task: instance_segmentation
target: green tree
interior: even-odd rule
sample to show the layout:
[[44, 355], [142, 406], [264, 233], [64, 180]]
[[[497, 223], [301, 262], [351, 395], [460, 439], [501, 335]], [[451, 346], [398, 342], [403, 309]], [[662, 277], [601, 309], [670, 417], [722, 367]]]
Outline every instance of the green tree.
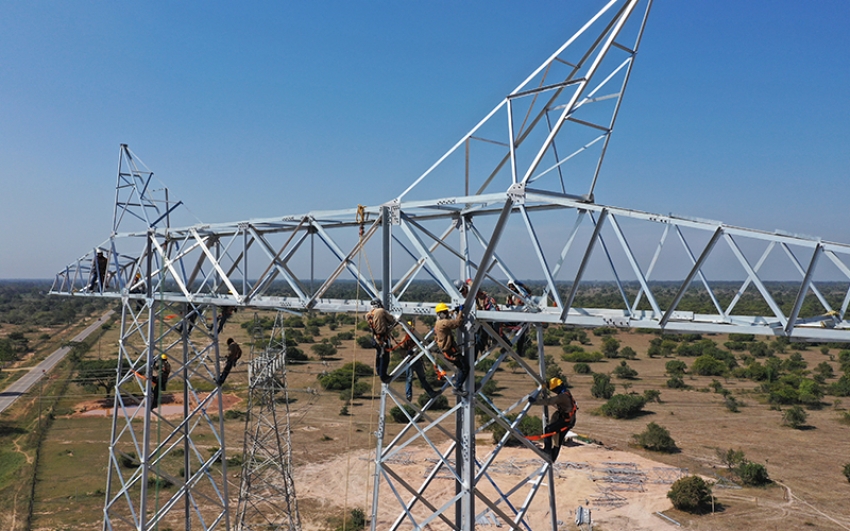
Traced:
[[601, 373], [593, 373], [593, 383], [591, 389], [591, 395], [595, 398], [599, 398], [608, 399], [612, 397], [615, 389], [614, 386], [611, 382], [609, 376]]
[[710, 485], [698, 476], [687, 476], [675, 481], [667, 495], [676, 509], [692, 513], [701, 513], [710, 509], [712, 502], [712, 494]]
[[667, 429], [651, 421], [642, 433], [633, 435], [633, 437], [638, 445], [647, 450], [666, 453], [672, 453], [678, 450], [674, 441]]
[[592, 371], [590, 366], [586, 363], [580, 363], [574, 363], [573, 369], [576, 374], [590, 374]]
[[622, 419], [633, 418], [642, 410], [646, 403], [646, 399], [643, 396], [637, 395], [618, 394], [611, 397], [606, 403], [601, 406], [600, 411], [603, 415], [615, 418]]
[[843, 473], [849, 483], [850, 481], [850, 463], [848, 463], [844, 465], [843, 469]]
[[620, 365], [613, 370], [613, 374], [618, 378], [623, 379], [636, 379], [638, 375], [638, 372], [629, 366], [626, 361], [621, 361]]
[[312, 350], [322, 359], [334, 356], [337, 352], [337, 349], [331, 343], [327, 342], [321, 342], [323, 343], [318, 343], [311, 346], [311, 350]]
[[691, 367], [691, 371], [692, 373], [704, 376], [719, 376], [724, 375], [727, 371], [727, 365], [721, 361], [708, 354], [697, 357]]
[[82, 360], [77, 366], [77, 375], [74, 382], [80, 385], [88, 392], [95, 393], [102, 388], [105, 392], [107, 399], [115, 386], [117, 373], [116, 361], [112, 360]]
[[620, 342], [616, 339], [610, 336], [605, 336], [602, 343], [602, 351], [603, 355], [607, 358], [614, 358], [618, 357], [618, 351], [620, 346]]
[[686, 371], [687, 367], [686, 363], [680, 360], [670, 360], [665, 365], [665, 369], [668, 374], [672, 376], [679, 376], [683, 375]]
[[628, 346], [622, 348], [619, 352], [619, 357], [631, 360], [637, 359], [637, 354], [634, 349]]
[[761, 486], [771, 482], [765, 466], [760, 464], [744, 460], [737, 467], [735, 471], [742, 483], [746, 486]]
[[783, 416], [783, 424], [795, 429], [799, 429], [804, 426], [807, 419], [807, 412], [801, 407], [796, 405], [784, 411]]

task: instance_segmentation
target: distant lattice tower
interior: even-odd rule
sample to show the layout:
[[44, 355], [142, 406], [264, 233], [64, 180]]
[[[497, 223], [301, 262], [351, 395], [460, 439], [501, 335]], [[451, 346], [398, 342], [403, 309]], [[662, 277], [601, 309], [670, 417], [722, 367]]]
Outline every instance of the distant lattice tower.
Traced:
[[285, 336], [282, 324], [282, 313], [278, 312], [266, 348], [261, 351], [257, 346], [264, 343], [263, 329], [259, 316], [255, 313], [254, 336], [249, 364], [249, 390], [242, 472], [236, 520], [238, 530], [277, 530], [300, 531], [301, 527], [291, 469], [291, 445], [286, 377], [286, 355]]

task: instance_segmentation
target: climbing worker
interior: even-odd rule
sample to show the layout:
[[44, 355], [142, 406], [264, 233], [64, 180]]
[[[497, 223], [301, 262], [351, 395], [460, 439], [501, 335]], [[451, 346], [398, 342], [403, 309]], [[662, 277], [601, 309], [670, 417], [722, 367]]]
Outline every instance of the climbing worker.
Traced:
[[[171, 368], [167, 355], [163, 353], [158, 361], [154, 365], [151, 372], [152, 383], [151, 384], [151, 398], [149, 406], [151, 410], [158, 406], [159, 401], [160, 389], [165, 392]], [[157, 374], [153, 374], [155, 370]]]
[[371, 301], [371, 309], [366, 316], [368, 324], [373, 336], [373, 344], [376, 350], [376, 354], [375, 371], [383, 383], [389, 383], [390, 378], [387, 373], [389, 362], [389, 351], [391, 350], [390, 339], [390, 331], [397, 323], [396, 319], [388, 312], [384, 309], [381, 301], [377, 298]]
[[461, 327], [463, 323], [462, 307], [456, 308], [454, 318], [452, 318], [448, 305], [444, 303], [438, 303], [435, 308], [438, 319], [434, 325], [435, 341], [438, 347], [442, 351], [444, 358], [457, 367], [458, 371], [454, 383], [455, 393], [465, 397], [466, 393], [463, 388], [469, 372], [469, 362], [457, 346], [453, 331]]
[[544, 428], [544, 435], [545, 439], [544, 448], [549, 451], [553, 462], [555, 462], [568, 432], [575, 426], [577, 405], [566, 385], [560, 378], [554, 377], [548, 381], [549, 390], [555, 394], [551, 397], [538, 399], [536, 392], [528, 397], [528, 403], [533, 404], [547, 406], [551, 405], [556, 407], [556, 411], [551, 415], [549, 424]]
[[[413, 374], [415, 373], [423, 389], [431, 399], [435, 397], [440, 393], [435, 392], [426, 379], [422, 357], [416, 359], [411, 363], [406, 372], [406, 397], [408, 401], [412, 400]], [[409, 329], [403, 339], [394, 347], [390, 350], [395, 350], [400, 349], [404, 351], [407, 358], [413, 358], [417, 345], [412, 337], [414, 325], [411, 321], [406, 321]]]
[[216, 323], [217, 333], [221, 334], [227, 320], [236, 312], [236, 308], [228, 306], [224, 306], [216, 318]]
[[221, 373], [218, 382], [217, 382], [219, 386], [223, 385], [230, 372], [242, 355], [242, 351], [238, 343], [234, 342], [233, 338], [228, 338], [226, 342], [228, 346], [228, 353], [225, 367]]

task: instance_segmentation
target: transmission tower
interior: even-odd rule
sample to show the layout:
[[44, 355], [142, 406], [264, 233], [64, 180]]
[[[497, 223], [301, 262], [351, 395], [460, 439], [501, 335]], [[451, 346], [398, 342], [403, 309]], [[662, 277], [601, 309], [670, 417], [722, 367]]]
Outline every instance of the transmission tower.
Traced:
[[[804, 341], [850, 341], [850, 289], [837, 301], [823, 294], [821, 283], [837, 277], [850, 284], [850, 245], [789, 234], [751, 230], [715, 222], [598, 204], [595, 188], [650, 12], [651, 0], [607, 0], [586, 20], [577, 21], [574, 33], [443, 156], [396, 197], [380, 205], [209, 225], [176, 222], [184, 210], [166, 194], [154, 202], [143, 178], [123, 188], [124, 168], [120, 163], [115, 220], [109, 238], [58, 273], [51, 293], [122, 299], [124, 311], [117, 396], [150, 396], [149, 376], [155, 357], [169, 345], [182, 354], [178, 375], [190, 397], [197, 382], [207, 385], [218, 375], [217, 332], [178, 334], [167, 316], [195, 310], [213, 317], [225, 306], [299, 311], [358, 312], [376, 297], [395, 315], [433, 315], [436, 302], [416, 301], [410, 286], [419, 281], [442, 291], [444, 299], [465, 307], [460, 347], [472, 370], [486, 360], [491, 364], [480, 383], [485, 386], [505, 362], [518, 365], [529, 392], [544, 388], [546, 371], [541, 328], [546, 325], [635, 327], [664, 331], [762, 334]], [[421, 529], [432, 523], [457, 530], [473, 531], [477, 519], [497, 517], [507, 529], [557, 529], [553, 463], [516, 428], [529, 412], [529, 403], [489, 397], [475, 390], [472, 377], [448, 412], [410, 403], [393, 385], [417, 359], [441, 360], [441, 353], [426, 336], [413, 357], [399, 364], [382, 390], [371, 508], [371, 529]], [[157, 415], [137, 414], [146, 421], [136, 429], [136, 414], [124, 398], [116, 409], [110, 455], [110, 478], [120, 479], [120, 492], [109, 486], [105, 520], [111, 530], [120, 500], [129, 528], [150, 529], [149, 509], [195, 511], [201, 529], [229, 526], [223, 426], [212, 421], [205, 408], [222, 409], [218, 387], [176, 421], [163, 424], [162, 437], [155, 439]], [[160, 455], [181, 445], [195, 457], [178, 492], [168, 499], [144, 490]], [[533, 296], [516, 293], [525, 304], [492, 311], [476, 310], [473, 297], [484, 284], [505, 291], [519, 277], [543, 280], [546, 288]], [[493, 473], [504, 460], [502, 451], [510, 440], [520, 443], [540, 462], [526, 477], [506, 480]], [[403, 451], [423, 447], [436, 464], [425, 479], [407, 478], [395, 463]], [[580, 306], [587, 279], [612, 281], [620, 298], [607, 309]], [[503, 323], [518, 323], [537, 338], [539, 360], [531, 363], [516, 352], [517, 337], [499, 333]], [[105, 285], [88, 291], [97, 249], [107, 250], [109, 261]], [[327, 293], [346, 277], [354, 280], [363, 300], [329, 298]], [[384, 416], [397, 405], [410, 420], [394, 437], [388, 437]], [[476, 437], [495, 424], [506, 434], [486, 453], [475, 446]], [[138, 476], [129, 474], [117, 462], [125, 446], [144, 458]], [[198, 430], [215, 434], [221, 449], [208, 459], [196, 446]], [[779, 301], [771, 280], [798, 279], [793, 301]], [[682, 306], [687, 294], [705, 295], [712, 308], [704, 314]], [[482, 331], [491, 337], [492, 347], [475, 359], [471, 338]], [[382, 267], [378, 283], [358, 268], [360, 254]], [[748, 314], [737, 305], [745, 296], [759, 301], [765, 310]], [[725, 298], [715, 289], [718, 282], [735, 282], [737, 293]], [[462, 296], [452, 279], [472, 279], [468, 295]], [[328, 267], [320, 280], [313, 279], [313, 263]], [[531, 514], [549, 514], [545, 524], [532, 524]], [[122, 145], [122, 161], [137, 159]], [[455, 485], [449, 492], [437, 484], [447, 479]], [[269, 290], [276, 283], [282, 284], [288, 295]], [[131, 219], [141, 224], [133, 230], [124, 226]], [[149, 450], [148, 440], [164, 441]]]
[[[257, 346], [266, 342], [264, 331], [259, 315], [255, 313], [254, 336], [249, 364], [249, 391], [244, 444], [242, 472], [236, 520], [238, 531], [264, 531], [273, 530], [300, 531], [301, 527], [291, 470], [292, 458], [286, 373], [286, 348], [282, 312], [278, 312], [265, 348], [261, 350]], [[278, 416], [278, 408], [283, 410]]]

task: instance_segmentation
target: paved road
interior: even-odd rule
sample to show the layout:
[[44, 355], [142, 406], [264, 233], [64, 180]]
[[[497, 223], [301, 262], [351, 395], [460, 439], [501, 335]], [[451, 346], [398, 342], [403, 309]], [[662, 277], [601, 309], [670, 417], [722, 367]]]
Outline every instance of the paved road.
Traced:
[[[28, 373], [13, 383], [7, 388], [0, 392], [0, 414], [9, 407], [19, 397], [27, 392], [48, 372], [54, 368], [70, 351], [70, 347], [61, 347], [50, 355], [44, 360], [34, 367], [30, 369]], [[73, 342], [79, 342], [84, 340], [111, 317], [114, 311], [110, 310], [72, 339]]]

